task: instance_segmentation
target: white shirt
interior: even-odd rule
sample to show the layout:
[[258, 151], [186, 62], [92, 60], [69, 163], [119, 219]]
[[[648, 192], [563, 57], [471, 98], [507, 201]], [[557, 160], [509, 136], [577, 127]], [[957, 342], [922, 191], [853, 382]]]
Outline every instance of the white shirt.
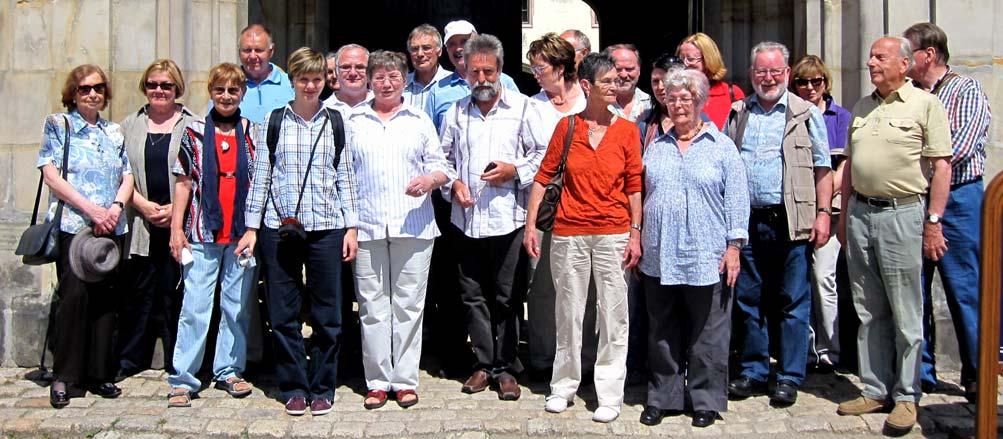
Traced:
[[367, 95], [362, 101], [355, 105], [351, 106], [337, 98], [337, 94], [333, 93], [323, 102], [326, 107], [334, 109], [338, 111], [342, 114], [343, 119], [347, 120], [351, 114], [360, 108], [370, 103], [370, 102], [374, 97], [374, 93], [371, 91], [367, 91]]
[[560, 112], [551, 102], [545, 91], [542, 91], [531, 97], [538, 107], [541, 114], [542, 124], [542, 130], [547, 141], [551, 139], [555, 128], [561, 119], [569, 115], [580, 113], [585, 109], [587, 99], [583, 92], [579, 91], [580, 93], [577, 97], [571, 109], [566, 112]]
[[432, 88], [432, 86], [440, 80], [452, 74], [452, 72], [438, 65], [436, 72], [431, 80], [426, 84], [422, 84], [415, 79], [416, 72], [413, 71], [407, 74], [406, 83], [403, 94], [404, 102], [414, 107], [425, 111], [426, 103], [428, 95]]
[[621, 106], [615, 102], [608, 107], [611, 112], [617, 116], [624, 118], [635, 123], [640, 115], [651, 108], [652, 104], [651, 100], [651, 96], [640, 89], [635, 88], [630, 113], [626, 114]]
[[[454, 201], [450, 221], [471, 238], [503, 236], [525, 225], [526, 206], [530, 188], [547, 148], [547, 139], [543, 133], [539, 109], [525, 95], [503, 88], [498, 103], [484, 116], [469, 95], [454, 103], [444, 115], [440, 138], [448, 162], [456, 171], [457, 178], [468, 186], [476, 205], [465, 209]], [[513, 164], [517, 170], [515, 178], [496, 187], [481, 180], [480, 176], [492, 160]]]
[[448, 182], [456, 177], [446, 161], [430, 118], [421, 109], [405, 104], [387, 122], [382, 121], [370, 105], [359, 107], [352, 113], [346, 126], [346, 143], [352, 149], [353, 166], [359, 203], [358, 241], [405, 237], [432, 239], [440, 234], [435, 222], [435, 217], [429, 196], [413, 197], [405, 194], [405, 188], [413, 178], [437, 171], [445, 172]]

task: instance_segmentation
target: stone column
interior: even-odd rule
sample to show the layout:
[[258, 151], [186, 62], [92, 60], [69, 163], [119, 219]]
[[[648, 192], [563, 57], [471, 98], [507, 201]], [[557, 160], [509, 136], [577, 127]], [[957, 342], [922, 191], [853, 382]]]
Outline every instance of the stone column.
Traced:
[[0, 172], [0, 222], [0, 366], [31, 366], [37, 364], [54, 282], [54, 266], [25, 267], [12, 254], [31, 210], [39, 173], [35, 165], [44, 115], [61, 111], [60, 90], [68, 72], [76, 65], [94, 63], [106, 70], [114, 89], [114, 99], [101, 116], [117, 122], [146, 102], [138, 87], [139, 78], [149, 63], [158, 58], [170, 57], [180, 65], [188, 84], [188, 93], [180, 100], [197, 113], [204, 112], [208, 99], [205, 83], [210, 67], [223, 61], [238, 62], [236, 45], [238, 34], [247, 21], [247, 0], [56, 0], [0, 0], [0, 100], [6, 103], [0, 110]]

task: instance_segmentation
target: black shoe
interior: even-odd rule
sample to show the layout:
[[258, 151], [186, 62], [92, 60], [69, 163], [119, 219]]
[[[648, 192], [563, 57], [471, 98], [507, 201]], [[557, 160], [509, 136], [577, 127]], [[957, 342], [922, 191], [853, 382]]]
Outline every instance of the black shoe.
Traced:
[[977, 404], [977, 383], [973, 382], [964, 385], [964, 396], [969, 403], [973, 404]]
[[931, 394], [937, 391], [937, 383], [935, 382], [922, 381], [921, 384], [921, 391], [924, 393]]
[[109, 382], [97, 385], [91, 387], [90, 392], [103, 398], [116, 398], [122, 393], [121, 389], [114, 384]]
[[730, 397], [738, 399], [743, 399], [754, 396], [765, 395], [767, 391], [767, 383], [759, 381], [743, 376], [730, 382], [728, 386], [728, 392]]
[[693, 413], [691, 425], [694, 427], [704, 428], [714, 424], [718, 414], [717, 412], [713, 411], [698, 410]]
[[656, 407], [652, 406], [646, 406], [641, 415], [639, 420], [642, 424], [650, 426], [654, 426], [660, 424], [664, 416], [664, 412], [660, 409]]
[[788, 406], [794, 404], [797, 399], [798, 386], [791, 382], [786, 380], [782, 380], [777, 382], [776, 386], [770, 396], [770, 400], [771, 404], [779, 406]]
[[52, 386], [50, 384], [50, 404], [53, 408], [60, 409], [69, 405], [70, 399], [68, 394], [65, 389], [65, 383], [63, 391], [56, 391], [54, 388], [55, 381]]

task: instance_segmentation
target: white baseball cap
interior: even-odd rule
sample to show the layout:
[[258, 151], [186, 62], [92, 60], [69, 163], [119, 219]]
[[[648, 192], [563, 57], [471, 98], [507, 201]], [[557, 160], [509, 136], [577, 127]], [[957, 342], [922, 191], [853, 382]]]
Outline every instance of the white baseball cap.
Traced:
[[475, 27], [469, 22], [465, 20], [458, 20], [448, 23], [445, 27], [445, 36], [443, 40], [444, 45], [452, 36], [459, 35], [468, 35], [476, 33]]

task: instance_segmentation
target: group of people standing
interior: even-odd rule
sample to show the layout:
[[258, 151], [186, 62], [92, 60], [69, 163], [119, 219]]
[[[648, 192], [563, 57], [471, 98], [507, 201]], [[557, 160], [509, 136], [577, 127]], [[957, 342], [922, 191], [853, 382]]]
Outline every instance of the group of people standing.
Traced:
[[[74, 258], [91, 254], [62, 251], [54, 322], [52, 406], [69, 405], [67, 383], [85, 387], [103, 397], [119, 396], [115, 378], [144, 368], [151, 334], [164, 338], [170, 407], [186, 407], [205, 385], [196, 377], [202, 364], [217, 287], [220, 312], [212, 371], [213, 385], [239, 398], [254, 391], [243, 377], [260, 270], [278, 388], [287, 413], [322, 415], [332, 410], [346, 305], [343, 279], [351, 275], [359, 308], [367, 409], [377, 409], [393, 398], [402, 408], [418, 404], [418, 371], [424, 337], [434, 337], [441, 362], [473, 362], [461, 390], [469, 394], [494, 388], [502, 401], [520, 398], [518, 344], [523, 300], [527, 301], [531, 371], [551, 380], [546, 412], [566, 411], [591, 367], [598, 401], [593, 420], [608, 423], [618, 418], [629, 373], [641, 373], [648, 381], [648, 397], [639, 422], [653, 426], [672, 413], [691, 412], [694, 427], [710, 426], [732, 399], [767, 394], [774, 405], [794, 405], [810, 360], [828, 368], [840, 362], [836, 274], [841, 251], [845, 251], [853, 300], [861, 324], [858, 339], [862, 397], [840, 405], [841, 415], [891, 410], [886, 426], [907, 432], [915, 422], [924, 334], [929, 334], [929, 287], [934, 267], [941, 271], [961, 343], [965, 392], [974, 392], [978, 212], [990, 114], [978, 82], [949, 70], [946, 34], [928, 22], [874, 43], [867, 62], [876, 90], [848, 111], [833, 102], [831, 76], [821, 59], [810, 54], [791, 66], [787, 47], [776, 42], [760, 42], [750, 52], [752, 95], [724, 81], [727, 71], [715, 41], [698, 32], [652, 63], [651, 96], [637, 88], [642, 62], [635, 46], [620, 43], [593, 54], [587, 36], [575, 30], [545, 35], [531, 44], [526, 59], [542, 90], [526, 97], [503, 71], [502, 42], [462, 20], [447, 24], [444, 37], [431, 25], [418, 26], [407, 36], [407, 55], [350, 44], [327, 56], [305, 47], [291, 53], [284, 72], [271, 62], [272, 36], [260, 24], [246, 27], [239, 38], [241, 66], [225, 62], [211, 69], [207, 83], [211, 103], [204, 118], [176, 102], [185, 92], [184, 76], [172, 60], [155, 60], [138, 85], [149, 102], [118, 125], [99, 117], [112, 95], [109, 79], [98, 66], [83, 65], [71, 71], [61, 94], [66, 113], [47, 116], [39, 160], [54, 206], [63, 199], [61, 247], [97, 236], [111, 236], [123, 257], [119, 267], [88, 277]], [[552, 202], [555, 181], [560, 198], [551, 227], [542, 221], [541, 206]], [[128, 297], [120, 313], [109, 290]], [[454, 72], [437, 63], [444, 47]], [[935, 382], [931, 367], [924, 367], [922, 383]], [[436, 331], [422, 330], [427, 313]], [[302, 323], [313, 328], [304, 344]], [[769, 388], [772, 356], [778, 362]], [[58, 160], [69, 149], [67, 170]]]

